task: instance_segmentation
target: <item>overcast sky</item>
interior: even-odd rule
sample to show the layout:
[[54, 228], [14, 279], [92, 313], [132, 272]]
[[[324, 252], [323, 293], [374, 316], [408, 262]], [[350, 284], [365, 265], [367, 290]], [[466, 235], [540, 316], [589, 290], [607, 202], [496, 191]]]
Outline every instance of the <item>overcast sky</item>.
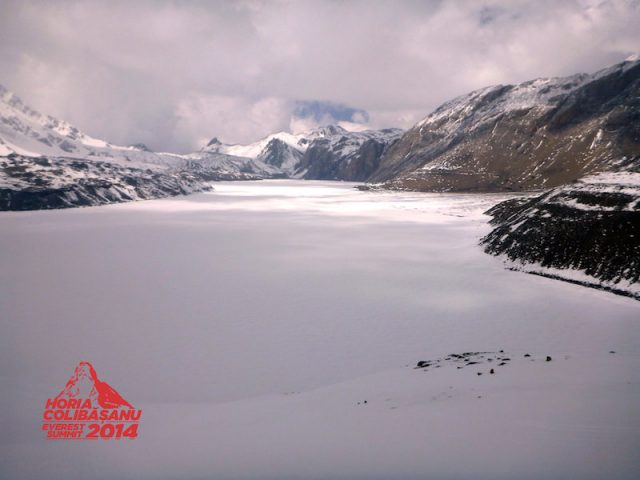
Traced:
[[214, 135], [226, 142], [248, 142], [278, 130], [299, 130], [338, 120], [364, 124], [375, 128], [393, 126], [408, 127], [443, 102], [467, 91], [492, 84], [518, 82], [541, 76], [555, 76], [597, 70], [640, 51], [640, 0], [494, 1], [297, 1], [293, 2], [117, 1], [0, 1], [0, 82], [38, 110], [67, 120], [92, 135], [119, 144], [144, 142], [153, 149], [184, 152], [197, 149]]

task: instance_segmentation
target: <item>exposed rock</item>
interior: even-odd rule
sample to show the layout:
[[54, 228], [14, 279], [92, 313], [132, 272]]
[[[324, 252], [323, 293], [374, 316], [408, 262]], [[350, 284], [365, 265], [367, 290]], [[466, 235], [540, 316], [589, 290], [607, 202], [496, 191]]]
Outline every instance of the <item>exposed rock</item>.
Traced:
[[288, 171], [294, 170], [299, 164], [303, 156], [303, 152], [291, 146], [278, 138], [273, 138], [261, 152], [257, 158], [265, 163], [282, 169]]
[[627, 61], [591, 75], [579, 74], [572, 77], [534, 80], [517, 85], [488, 87], [457, 98], [443, 105], [404, 134], [385, 154], [369, 181], [384, 182], [386, 188], [430, 191], [521, 191], [553, 187], [573, 181], [586, 174], [605, 171], [618, 171], [624, 167], [622, 160], [640, 157], [640, 61]]
[[61, 158], [36, 158], [11, 155], [7, 157], [0, 157], [0, 210], [26, 210], [63, 208], [98, 205], [144, 199], [150, 199], [210, 190], [211, 186], [189, 172], [179, 171], [168, 171], [162, 168], [144, 169], [122, 166], [109, 162]]
[[145, 145], [118, 146], [90, 136], [68, 123], [40, 113], [29, 107], [14, 94], [0, 86], [0, 210], [21, 210], [96, 205], [141, 199], [159, 198], [174, 195], [210, 190], [208, 183], [213, 180], [249, 180], [277, 176], [280, 171], [255, 159], [232, 156], [210, 151], [203, 151], [185, 155], [151, 152]]
[[349, 132], [339, 127], [325, 127], [323, 136], [319, 136], [311, 141], [296, 169], [303, 179], [361, 181], [367, 180], [378, 167], [381, 158], [387, 148], [400, 137], [401, 130], [395, 129], [389, 129], [378, 131]]
[[398, 129], [355, 131], [349, 131], [337, 125], [328, 125], [308, 132], [295, 134], [280, 132], [268, 136], [253, 143], [244, 145], [235, 144], [231, 145], [221, 143], [216, 137], [200, 152], [223, 154], [250, 159], [267, 166], [273, 167], [273, 171], [265, 172], [266, 177], [280, 176], [313, 180], [339, 180], [364, 181], [377, 169], [381, 157], [389, 146], [399, 138], [402, 132]]
[[[481, 240], [486, 252], [504, 257], [508, 267], [514, 269], [602, 289], [640, 299], [640, 173], [630, 172], [594, 175], [569, 185], [551, 190], [532, 198], [511, 199], [498, 204], [488, 211], [494, 229]], [[627, 166], [634, 170], [640, 170], [640, 159]]]

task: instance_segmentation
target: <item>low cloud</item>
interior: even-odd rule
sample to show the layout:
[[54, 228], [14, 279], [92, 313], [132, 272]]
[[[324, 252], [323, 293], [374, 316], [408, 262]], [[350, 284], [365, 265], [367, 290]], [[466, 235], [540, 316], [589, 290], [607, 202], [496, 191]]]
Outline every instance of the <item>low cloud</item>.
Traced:
[[175, 143], [179, 149], [199, 148], [205, 145], [214, 136], [226, 143], [248, 142], [280, 130], [286, 130], [291, 116], [291, 103], [284, 99], [273, 97], [266, 97], [254, 100], [239, 96], [190, 94], [183, 97], [177, 103], [175, 112], [176, 116]]
[[[581, 71], [593, 71], [619, 61], [640, 50], [640, 4], [639, 0], [495, 1], [349, 1], [341, 2], [269, 1], [220, 2], [120, 1], [57, 2], [4, 0], [0, 2], [0, 81], [41, 111], [69, 120], [92, 135], [122, 144], [142, 142], [157, 150], [192, 151], [214, 135], [228, 142], [247, 142], [272, 132], [335, 120], [358, 127], [407, 127], [450, 98], [490, 84], [520, 82], [534, 77], [566, 75]], [[300, 114], [301, 106], [316, 105], [323, 113]], [[352, 112], [351, 118], [341, 118], [330, 106]]]
[[298, 133], [308, 131], [321, 126], [336, 124], [340, 125], [348, 130], [357, 131], [367, 129], [370, 118], [368, 112], [362, 109], [358, 109], [342, 104], [338, 104], [330, 102], [312, 101], [297, 101], [291, 114], [291, 118], [289, 124], [289, 130], [294, 133]]

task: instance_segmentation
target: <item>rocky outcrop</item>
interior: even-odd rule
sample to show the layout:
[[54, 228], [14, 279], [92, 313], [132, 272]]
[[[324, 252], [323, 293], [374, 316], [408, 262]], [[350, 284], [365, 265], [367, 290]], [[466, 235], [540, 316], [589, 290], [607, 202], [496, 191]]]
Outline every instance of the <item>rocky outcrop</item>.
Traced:
[[91, 137], [68, 123], [37, 112], [12, 93], [0, 86], [0, 210], [20, 210], [62, 208], [103, 204], [142, 199], [158, 198], [212, 189], [207, 182], [222, 180], [252, 180], [276, 176], [279, 170], [258, 160], [216, 152], [212, 146], [195, 153], [184, 155], [153, 152], [143, 144], [119, 146]]
[[313, 139], [306, 150], [302, 159], [296, 169], [304, 179], [325, 180], [366, 181], [379, 166], [381, 158], [386, 151], [400, 136], [402, 131], [397, 129], [386, 129], [377, 131], [349, 132], [339, 127], [325, 127], [326, 135]]
[[378, 167], [382, 156], [386, 151], [400, 136], [402, 131], [398, 129], [368, 130], [362, 131], [349, 131], [337, 125], [328, 125], [305, 133], [293, 134], [282, 132], [271, 135], [251, 144], [243, 145], [225, 145], [215, 138], [199, 153], [203, 154], [210, 153], [225, 154], [254, 160], [258, 166], [262, 165], [263, 174], [265, 178], [283, 177], [300, 178], [311, 180], [335, 180], [366, 181]]
[[304, 155], [302, 151], [278, 138], [272, 138], [267, 144], [257, 157], [257, 159], [267, 164], [283, 170], [283, 174], [287, 171], [295, 170]]
[[[620, 173], [595, 175], [569, 185], [557, 188], [533, 197], [507, 200], [495, 206], [486, 213], [492, 216], [493, 230], [480, 241], [486, 252], [503, 257], [510, 268], [606, 290], [640, 299], [640, 173], [624, 172]], [[640, 165], [636, 165], [635, 170], [640, 172]]]
[[27, 210], [64, 208], [99, 205], [136, 200], [159, 198], [210, 190], [210, 184], [192, 173], [185, 171], [172, 171], [157, 167], [144, 169], [118, 165], [111, 162], [53, 157], [26, 157], [13, 154], [6, 157], [0, 157], [0, 210]]

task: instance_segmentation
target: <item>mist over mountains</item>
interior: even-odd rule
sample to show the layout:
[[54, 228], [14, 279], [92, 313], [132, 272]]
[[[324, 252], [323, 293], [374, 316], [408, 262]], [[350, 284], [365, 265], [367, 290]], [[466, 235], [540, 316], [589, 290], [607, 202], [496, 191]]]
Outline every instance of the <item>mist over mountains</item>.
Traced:
[[214, 137], [201, 150], [188, 154], [153, 152], [143, 145], [121, 146], [91, 137], [67, 122], [37, 112], [6, 88], [0, 87], [0, 155], [2, 209], [54, 208], [160, 197], [209, 189], [208, 181], [289, 178], [371, 182], [380, 188], [444, 192], [487, 192], [535, 190], [567, 184], [591, 173], [637, 171], [640, 165], [640, 60], [629, 60], [592, 74], [578, 74], [563, 78], [537, 79], [517, 85], [501, 85], [480, 89], [445, 103], [406, 132], [397, 129], [350, 131], [336, 124], [297, 134], [277, 132], [251, 144], [224, 144]]

